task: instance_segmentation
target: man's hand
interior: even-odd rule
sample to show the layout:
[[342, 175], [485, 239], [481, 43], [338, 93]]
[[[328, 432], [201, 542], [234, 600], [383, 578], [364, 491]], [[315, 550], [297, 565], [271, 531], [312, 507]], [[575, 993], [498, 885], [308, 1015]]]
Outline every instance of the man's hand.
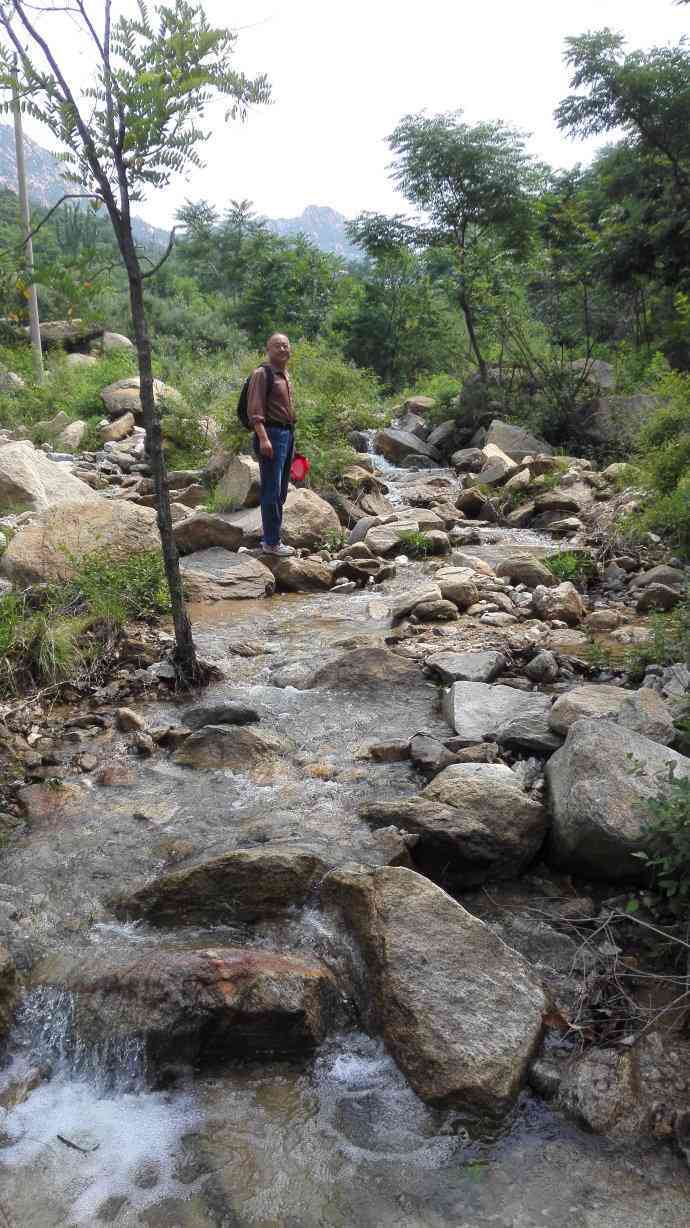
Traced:
[[273, 446], [264, 426], [263, 423], [256, 422], [255, 428], [259, 443], [259, 447], [260, 455], [265, 459], [273, 459]]

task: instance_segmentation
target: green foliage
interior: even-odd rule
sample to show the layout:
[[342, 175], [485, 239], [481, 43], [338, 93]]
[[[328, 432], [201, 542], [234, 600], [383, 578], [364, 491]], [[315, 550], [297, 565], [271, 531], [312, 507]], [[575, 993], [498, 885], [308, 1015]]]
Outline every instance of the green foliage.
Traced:
[[110, 650], [113, 632], [128, 619], [149, 619], [168, 612], [170, 607], [162, 559], [157, 552], [135, 554], [129, 560], [114, 562], [97, 553], [80, 560], [73, 580], [60, 585], [50, 585], [0, 598], [0, 694], [11, 695], [35, 685], [51, 685], [68, 679], [75, 680], [96, 667]]
[[409, 555], [416, 558], [426, 558], [432, 551], [432, 543], [429, 538], [424, 532], [417, 530], [405, 530], [399, 532], [398, 536], [401, 544]]
[[169, 611], [170, 603], [167, 591], [162, 556], [156, 551], [136, 553], [126, 560], [113, 561], [98, 553], [82, 558], [70, 586], [76, 598], [85, 604], [91, 616], [103, 618], [120, 625], [128, 619], [144, 619], [156, 617]]
[[671, 764], [667, 777], [660, 782], [660, 794], [646, 804], [651, 817], [646, 825], [647, 849], [634, 855], [646, 865], [652, 874], [655, 886], [666, 898], [673, 911], [682, 916], [686, 914], [690, 892], [690, 779], [675, 775], [675, 764]]
[[238, 510], [237, 504], [228, 496], [223, 496], [219, 494], [217, 484], [210, 489], [205, 505], [207, 511], [211, 513], [226, 513]]
[[416, 380], [414, 385], [405, 389], [403, 395], [405, 399], [418, 396], [428, 396], [436, 401], [435, 407], [427, 417], [432, 421], [441, 421], [449, 417], [459, 395], [463, 380], [462, 376], [453, 374], [442, 370], [430, 376]]
[[39, 421], [52, 418], [60, 411], [65, 412], [70, 420], [103, 417], [103, 403], [99, 394], [107, 384], [131, 374], [135, 368], [131, 352], [119, 350], [102, 358], [94, 365], [68, 366], [63, 355], [56, 352], [49, 359], [47, 377], [42, 385], [35, 384], [32, 371], [29, 347], [0, 348], [0, 365], [14, 370], [25, 379], [26, 387], [11, 393], [0, 393], [0, 421], [4, 426], [33, 425]]
[[686, 594], [684, 598], [671, 612], [664, 614], [659, 613], [652, 616], [650, 626], [652, 637], [649, 642], [640, 645], [631, 650], [627, 657], [626, 664], [633, 681], [639, 681], [643, 678], [647, 666], [653, 664], [664, 666], [683, 661], [690, 668], [690, 595]]
[[592, 580], [597, 574], [596, 565], [591, 557], [584, 552], [570, 550], [566, 550], [555, 555], [547, 556], [543, 561], [548, 570], [560, 581], [569, 581], [575, 584], [585, 584]]
[[337, 530], [333, 529], [329, 529], [324, 538], [324, 547], [331, 553], [336, 553], [344, 547], [347, 541], [347, 532], [343, 529]]
[[659, 400], [659, 407], [646, 421], [640, 433], [638, 445], [638, 462], [641, 482], [648, 493], [642, 512], [634, 521], [639, 532], [650, 530], [664, 535], [685, 555], [690, 556], [690, 376], [669, 370], [660, 362], [656, 362], [648, 388]]

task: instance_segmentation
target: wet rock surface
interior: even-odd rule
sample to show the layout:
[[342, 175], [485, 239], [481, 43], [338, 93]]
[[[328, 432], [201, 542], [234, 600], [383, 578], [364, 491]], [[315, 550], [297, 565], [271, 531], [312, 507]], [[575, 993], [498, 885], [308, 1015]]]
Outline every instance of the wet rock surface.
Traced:
[[[323, 888], [326, 907], [353, 932], [367, 970], [365, 1008], [371, 1021], [380, 1026], [388, 1046], [420, 1097], [438, 1104], [466, 1103], [483, 1112], [501, 1112], [519, 1090], [527, 1063], [539, 1041], [546, 998], [527, 964], [495, 938], [491, 931], [438, 888], [419, 875], [400, 869], [374, 871], [355, 866], [329, 874]], [[492, 1025], [498, 1014], [502, 1020], [500, 1030]]]

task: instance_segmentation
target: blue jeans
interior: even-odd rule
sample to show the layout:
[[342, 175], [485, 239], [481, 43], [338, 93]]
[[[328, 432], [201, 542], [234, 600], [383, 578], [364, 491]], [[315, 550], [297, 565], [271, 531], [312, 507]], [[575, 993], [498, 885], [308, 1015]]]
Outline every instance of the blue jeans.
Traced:
[[273, 447], [273, 457], [269, 459], [261, 456], [257, 437], [254, 433], [253, 446], [260, 467], [261, 495], [260, 501], [263, 530], [263, 541], [265, 545], [274, 546], [279, 544], [284, 503], [287, 496], [294, 445], [294, 433], [290, 430], [267, 425], [266, 431]]

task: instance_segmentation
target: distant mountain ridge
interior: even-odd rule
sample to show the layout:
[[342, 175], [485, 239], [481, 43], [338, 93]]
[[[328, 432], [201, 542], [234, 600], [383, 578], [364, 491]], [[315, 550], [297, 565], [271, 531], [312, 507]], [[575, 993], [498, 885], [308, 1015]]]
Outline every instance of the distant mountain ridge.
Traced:
[[350, 242], [346, 232], [347, 218], [329, 206], [310, 205], [305, 208], [300, 216], [292, 218], [265, 219], [267, 227], [275, 234], [290, 238], [302, 233], [322, 251], [332, 253], [347, 259], [362, 259], [362, 252]]
[[[361, 259], [362, 252], [349, 242], [346, 232], [346, 217], [330, 207], [309, 205], [298, 218], [264, 218], [266, 226], [272, 233], [288, 238], [303, 234], [322, 251], [332, 253], [347, 259]], [[47, 208], [56, 203], [70, 188], [62, 177], [62, 165], [53, 154], [29, 138], [25, 136], [25, 152], [30, 198], [33, 204]], [[0, 124], [0, 185], [16, 193], [17, 189], [14, 133], [12, 125]], [[153, 247], [162, 247], [168, 242], [169, 232], [151, 225], [140, 218], [134, 218], [135, 237], [141, 242]]]
[[[64, 194], [77, 189], [70, 186], [62, 177], [62, 163], [51, 153], [25, 135], [24, 144], [29, 196], [32, 204], [48, 208], [59, 200]], [[0, 186], [17, 193], [16, 160], [13, 126], [0, 123]], [[160, 247], [168, 242], [169, 232], [151, 225], [136, 216], [133, 221], [134, 236], [138, 241], [151, 247]]]

